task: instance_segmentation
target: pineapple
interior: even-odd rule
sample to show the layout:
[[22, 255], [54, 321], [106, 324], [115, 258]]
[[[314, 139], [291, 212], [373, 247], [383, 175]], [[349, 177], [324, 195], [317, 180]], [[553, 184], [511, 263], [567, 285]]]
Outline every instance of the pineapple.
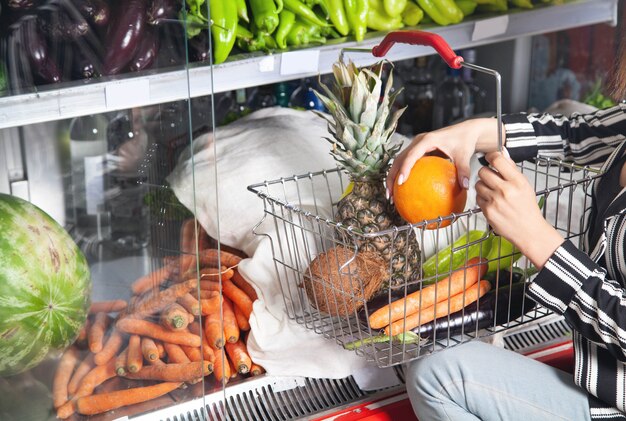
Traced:
[[[383, 62], [371, 68], [358, 69], [352, 62], [346, 64], [341, 60], [333, 65], [334, 83], [332, 89], [320, 82], [323, 93], [315, 92], [331, 114], [317, 113], [328, 121], [331, 138], [326, 138], [332, 145], [331, 153], [342, 169], [348, 173], [353, 185], [351, 192], [339, 200], [337, 206], [339, 222], [368, 234], [405, 224], [390, 201], [386, 199], [384, 181], [392, 159], [400, 149], [401, 144], [394, 144], [391, 139], [404, 108], [392, 113], [392, 106], [399, 91], [392, 93], [393, 76], [391, 72], [384, 88], [381, 77]], [[415, 279], [419, 273], [420, 249], [412, 230], [404, 230], [397, 233], [366, 237], [359, 237], [359, 249], [379, 252], [389, 266], [391, 277], [386, 285], [399, 286], [406, 281]]]

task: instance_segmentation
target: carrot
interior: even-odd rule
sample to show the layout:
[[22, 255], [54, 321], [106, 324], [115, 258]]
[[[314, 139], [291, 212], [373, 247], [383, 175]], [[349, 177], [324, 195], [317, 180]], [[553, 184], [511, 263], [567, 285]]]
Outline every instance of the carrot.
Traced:
[[78, 348], [72, 346], [64, 352], [60, 360], [53, 379], [52, 388], [53, 405], [55, 409], [58, 408], [68, 401], [68, 385], [74, 371], [74, 370], [80, 361]]
[[104, 365], [117, 354], [120, 350], [123, 344], [124, 340], [124, 335], [117, 329], [113, 328], [110, 334], [103, 347], [99, 352], [94, 355], [94, 361], [96, 365]]
[[132, 314], [142, 316], [156, 313], [163, 310], [169, 305], [176, 302], [178, 298], [182, 297], [188, 293], [193, 289], [197, 287], [197, 280], [193, 279], [190, 279], [182, 283], [175, 284], [164, 290], [153, 293], [145, 299], [138, 303], [133, 310]]
[[201, 378], [210, 373], [208, 361], [180, 363], [145, 366], [139, 372], [127, 374], [125, 377], [132, 379], [149, 380], [157, 380], [169, 382], [171, 381], [180, 382], [186, 382], [195, 380]]
[[166, 363], [158, 357], [157, 359], [148, 361], [148, 364], [153, 365], [162, 365]]
[[76, 409], [75, 404], [73, 400], [69, 400], [64, 404], [57, 408], [57, 417], [61, 419], [66, 419], [73, 415], [75, 413]]
[[171, 274], [172, 270], [172, 265], [166, 265], [137, 279], [131, 286], [131, 290], [135, 295], [139, 295], [152, 289], [158, 289], [159, 286], [166, 281]]
[[87, 342], [88, 330], [89, 332], [91, 322], [89, 318], [87, 318], [79, 331], [79, 332], [75, 341], [75, 344], [81, 347], [82, 348]]
[[210, 346], [216, 349], [221, 349], [224, 345], [224, 333], [222, 325], [220, 319], [220, 315], [216, 313], [211, 313], [206, 316], [205, 321], [204, 331], [208, 342]]
[[206, 316], [212, 313], [220, 313], [220, 307], [223, 301], [222, 296], [218, 293], [211, 298], [207, 299], [200, 299], [201, 309], [202, 315]]
[[203, 356], [200, 347], [196, 347], [180, 346], [180, 347], [186, 355], [190, 361], [201, 361], [203, 360]]
[[188, 363], [192, 361], [187, 357], [181, 346], [174, 344], [165, 342], [163, 345], [166, 351], [168, 358], [168, 363], [172, 364], [173, 363]]
[[128, 347], [127, 347], [116, 357], [115, 362], [115, 370], [117, 374], [118, 375], [122, 376], [122, 375], [126, 374], [127, 369], [128, 353]]
[[165, 382], [149, 386], [134, 388], [89, 396], [80, 398], [76, 403], [76, 409], [80, 414], [87, 415], [93, 415], [107, 412], [122, 407], [150, 400], [164, 395], [176, 389], [181, 386], [181, 382]]
[[116, 369], [115, 360], [111, 360], [105, 365], [94, 367], [82, 380], [78, 389], [73, 397], [75, 399], [93, 394], [95, 388], [107, 380], [116, 376]]
[[466, 262], [466, 267], [453, 272], [450, 276], [408, 295], [404, 298], [394, 301], [387, 305], [380, 308], [369, 316], [369, 324], [372, 329], [379, 329], [384, 327], [413, 313], [418, 312], [459, 293], [476, 283], [483, 276], [487, 269], [486, 259], [474, 258]]
[[92, 303], [89, 309], [89, 314], [94, 314], [102, 312], [107, 313], [119, 312], [127, 308], [128, 303], [123, 300], [112, 300], [108, 301], [101, 301]]
[[222, 288], [223, 294], [227, 297], [232, 301], [234, 305], [238, 306], [243, 313], [248, 320], [252, 312], [252, 308], [253, 306], [252, 301], [248, 295], [240, 289], [233, 283], [230, 281], [222, 281]]
[[219, 290], [202, 290], [202, 288], [199, 292], [199, 298], [202, 299], [210, 299], [216, 296], [220, 295], [220, 294]]
[[228, 361], [227, 356], [223, 349], [219, 349], [213, 348], [215, 354], [215, 360], [213, 364], [214, 371], [213, 372], [217, 381], [223, 384], [226, 384], [230, 378], [231, 374], [230, 366]]
[[214, 280], [201, 280], [199, 286], [200, 284], [200, 291], [221, 291], [220, 283], [218, 281]]
[[230, 379], [237, 377], [237, 371], [231, 359], [229, 358], [227, 358], [228, 363], [230, 372]]
[[254, 288], [240, 273], [237, 269], [235, 269], [232, 280], [233, 283], [247, 294], [253, 302], [257, 300], [258, 296]]
[[159, 358], [163, 359], [166, 355], [165, 349], [161, 341], [155, 341], [156, 346], [159, 353]]
[[244, 316], [242, 311], [239, 307], [235, 306], [233, 306], [234, 308], [234, 312], [235, 316], [238, 326], [241, 331], [249, 331], [251, 327], [250, 326], [248, 319]]
[[218, 268], [224, 266], [231, 268], [237, 266], [242, 259], [241, 257], [234, 254], [221, 249], [219, 251], [216, 249], [206, 249], [198, 253], [199, 261], [201, 267], [213, 267]]
[[164, 327], [170, 330], [177, 331], [186, 329], [189, 323], [189, 313], [178, 303], [174, 302], [165, 308], [160, 315], [160, 324]]
[[491, 289], [490, 281], [482, 280], [468, 288], [464, 291], [434, 305], [409, 315], [404, 319], [394, 322], [385, 328], [386, 335], [396, 335], [410, 330], [416, 327], [429, 322], [437, 318], [442, 317], [460, 310], [466, 306], [476, 301]]
[[103, 340], [105, 332], [109, 322], [109, 317], [105, 312], [101, 312], [96, 314], [93, 322], [88, 333], [88, 343], [90, 351], [94, 353], [97, 353], [102, 350], [103, 346]]
[[200, 336], [192, 334], [189, 332], [176, 332], [170, 331], [157, 324], [144, 320], [138, 319], [126, 318], [117, 321], [117, 327], [122, 331], [131, 334], [135, 334], [145, 336], [167, 342], [183, 345], [200, 347], [201, 342]]
[[240, 340], [234, 343], [227, 343], [225, 346], [226, 351], [235, 368], [237, 372], [241, 374], [245, 374], [249, 372], [251, 367], [252, 363], [251, 359], [247, 351], [246, 345]]
[[152, 338], [142, 337], [141, 340], [141, 348], [142, 354], [146, 361], [150, 362], [159, 359], [159, 352], [157, 346]]
[[202, 335], [201, 332], [200, 323], [196, 321], [194, 321], [188, 325], [188, 329], [190, 333], [200, 336]]
[[[181, 226], [180, 241], [180, 252], [183, 254], [192, 255], [196, 255], [197, 239], [197, 234], [195, 217], [184, 220]], [[188, 271], [192, 265], [191, 259], [179, 259], [179, 273], [184, 273]]]
[[233, 307], [232, 302], [227, 298], [223, 300], [222, 307], [224, 336], [227, 342], [234, 343], [239, 340], [240, 333]]
[[255, 363], [252, 363], [252, 365], [250, 369], [250, 374], [253, 376], [255, 376], [263, 374], [265, 371], [265, 369], [261, 366]]
[[177, 299], [178, 303], [182, 305], [190, 314], [197, 316], [201, 314], [201, 309], [199, 301], [191, 294], [193, 293], [188, 293]]
[[68, 385], [68, 393], [73, 396], [78, 389], [78, 388], [82, 380], [87, 373], [91, 371], [94, 366], [94, 354], [89, 354], [79, 365], [72, 376]]
[[201, 349], [204, 360], [213, 362], [215, 359], [215, 355], [212, 348], [209, 346], [206, 335], [202, 335], [200, 325], [198, 322], [195, 322], [190, 324], [188, 328], [191, 333], [202, 336], [202, 344]]
[[143, 363], [143, 355], [141, 351], [141, 337], [138, 335], [131, 335], [128, 345], [127, 357], [127, 361], [126, 366], [129, 372], [134, 373], [142, 369]]

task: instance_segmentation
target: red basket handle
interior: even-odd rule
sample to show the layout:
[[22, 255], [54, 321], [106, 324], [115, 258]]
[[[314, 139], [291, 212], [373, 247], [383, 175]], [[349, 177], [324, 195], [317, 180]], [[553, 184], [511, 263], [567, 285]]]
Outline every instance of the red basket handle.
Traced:
[[454, 69], [460, 69], [463, 58], [455, 53], [442, 37], [434, 33], [415, 30], [407, 31], [396, 31], [388, 33], [380, 43], [372, 49], [372, 54], [376, 57], [381, 57], [385, 56], [392, 46], [396, 43], [401, 43], [415, 45], [432, 46], [437, 52], [450, 67]]

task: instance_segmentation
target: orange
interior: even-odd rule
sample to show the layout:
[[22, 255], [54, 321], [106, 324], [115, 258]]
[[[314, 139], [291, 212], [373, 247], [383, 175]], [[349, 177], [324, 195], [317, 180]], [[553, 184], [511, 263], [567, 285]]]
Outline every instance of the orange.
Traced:
[[[453, 213], [463, 212], [466, 203], [467, 195], [466, 190], [460, 187], [457, 180], [457, 172], [456, 167], [450, 160], [435, 156], [424, 156], [415, 163], [408, 177], [401, 186], [396, 178], [393, 190], [393, 197], [395, 206], [400, 215], [409, 223], [415, 223], [447, 216]], [[427, 230], [450, 225], [451, 220], [446, 220], [441, 223], [431, 223], [426, 226]]]

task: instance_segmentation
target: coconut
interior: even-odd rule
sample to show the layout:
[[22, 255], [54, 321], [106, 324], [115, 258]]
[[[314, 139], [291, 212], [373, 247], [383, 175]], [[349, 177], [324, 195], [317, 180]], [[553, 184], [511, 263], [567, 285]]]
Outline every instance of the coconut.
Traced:
[[333, 316], [341, 316], [345, 317], [358, 311], [373, 295], [388, 276], [386, 263], [378, 253], [373, 251], [360, 251], [355, 255], [355, 251], [342, 246], [338, 246], [319, 254], [311, 263], [304, 278], [304, 285], [310, 304], [321, 312], [327, 313]]

